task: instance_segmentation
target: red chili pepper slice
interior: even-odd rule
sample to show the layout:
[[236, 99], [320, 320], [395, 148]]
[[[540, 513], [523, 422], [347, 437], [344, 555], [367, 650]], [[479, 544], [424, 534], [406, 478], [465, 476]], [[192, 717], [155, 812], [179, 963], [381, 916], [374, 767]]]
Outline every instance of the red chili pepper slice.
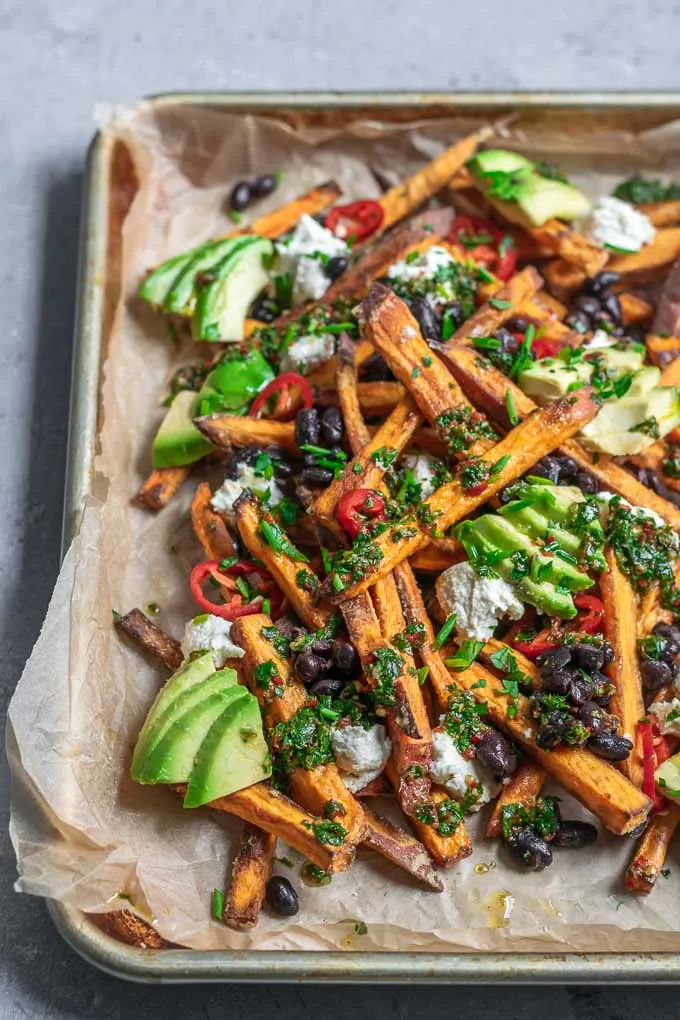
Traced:
[[579, 615], [576, 622], [576, 630], [590, 634], [601, 632], [604, 620], [604, 608], [601, 600], [596, 596], [584, 593], [580, 593], [574, 596], [574, 602], [577, 608], [582, 611]]
[[345, 532], [354, 540], [366, 523], [366, 519], [379, 520], [386, 520], [385, 503], [381, 495], [373, 489], [359, 488], [346, 493], [338, 502], [335, 513], [338, 522]]
[[356, 202], [333, 207], [326, 216], [325, 226], [342, 239], [353, 238], [356, 243], [368, 238], [380, 228], [384, 220], [384, 210], [380, 202], [372, 200], [361, 200]]
[[546, 628], [538, 633], [530, 641], [508, 640], [512, 647], [523, 654], [528, 658], [534, 660], [542, 653], [558, 648], [559, 644], [555, 639], [550, 636], [550, 631]]
[[655, 771], [657, 763], [654, 744], [654, 735], [651, 721], [645, 720], [637, 724], [640, 736], [643, 765], [643, 782], [642, 786], [643, 792], [655, 802], [655, 808], [658, 807], [659, 799], [656, 792]]
[[192, 595], [198, 606], [206, 612], [230, 621], [242, 616], [258, 613], [262, 611], [262, 602], [259, 597], [243, 606], [241, 594], [234, 594], [230, 602], [225, 604], [217, 604], [207, 599], [203, 592], [203, 586], [210, 577], [231, 591], [236, 591], [236, 586], [229, 574], [244, 576], [255, 574], [260, 578], [260, 596], [269, 597], [271, 602], [270, 615], [275, 618], [282, 602], [282, 596], [272, 577], [263, 567], [249, 561], [240, 561], [223, 570], [218, 560], [209, 560], [198, 564], [191, 572], [189, 582]]
[[248, 413], [252, 417], [257, 417], [259, 413], [265, 406], [270, 397], [291, 386], [297, 386], [300, 390], [304, 406], [310, 409], [313, 405], [313, 392], [307, 380], [300, 374], [293, 372], [284, 372], [266, 386], [255, 398]]
[[558, 356], [564, 345], [559, 341], [545, 338], [538, 338], [533, 340], [531, 350], [537, 359], [549, 358], [553, 358]]
[[451, 243], [459, 244], [475, 262], [482, 265], [494, 274], [500, 281], [507, 281], [515, 272], [517, 260], [514, 243], [505, 240], [506, 236], [500, 228], [490, 221], [480, 217], [458, 216], [453, 220], [447, 240]]

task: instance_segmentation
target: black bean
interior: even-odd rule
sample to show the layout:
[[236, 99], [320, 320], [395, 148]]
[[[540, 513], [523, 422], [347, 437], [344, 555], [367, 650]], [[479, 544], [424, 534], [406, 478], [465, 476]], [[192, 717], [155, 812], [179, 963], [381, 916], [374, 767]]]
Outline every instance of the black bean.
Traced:
[[560, 822], [556, 833], [552, 841], [552, 845], [570, 849], [579, 849], [592, 844], [597, 840], [597, 828], [589, 823], [577, 820], [565, 820]]
[[318, 411], [313, 408], [308, 409], [306, 408], [299, 411], [296, 416], [295, 425], [295, 441], [298, 447], [308, 444], [318, 446], [320, 441], [320, 423]]
[[570, 692], [574, 677], [573, 671], [569, 669], [560, 669], [552, 671], [546, 671], [542, 676], [542, 686], [545, 691], [552, 694], [562, 695], [566, 695]]
[[612, 732], [601, 732], [591, 737], [588, 742], [588, 748], [601, 757], [610, 761], [622, 761], [628, 758], [634, 744], [627, 738]]
[[514, 747], [508, 738], [493, 728], [489, 727], [482, 732], [479, 742], [475, 746], [476, 755], [492, 772], [497, 778], [505, 777], [514, 773], [518, 766], [518, 757]]
[[274, 192], [278, 185], [278, 179], [276, 175], [270, 174], [266, 174], [258, 177], [251, 183], [251, 189], [254, 197], [261, 198], [265, 197]]
[[578, 707], [591, 700], [593, 692], [593, 683], [588, 677], [583, 674], [580, 677], [572, 681], [569, 692], [570, 698], [573, 704]]
[[285, 616], [278, 619], [276, 623], [276, 629], [280, 631], [283, 635], [293, 641], [307, 633], [306, 629], [299, 624], [289, 616]]
[[591, 294], [598, 295], [608, 290], [620, 281], [620, 277], [618, 273], [610, 271], [603, 271], [596, 274], [592, 279], [587, 279], [583, 287], [583, 291]]
[[344, 686], [344, 681], [333, 677], [327, 677], [318, 681], [310, 686], [309, 691], [310, 695], [317, 697], [325, 695], [336, 697], [340, 694]]
[[652, 632], [657, 636], [664, 638], [667, 642], [661, 656], [665, 659], [674, 659], [680, 652], [680, 628], [673, 624], [662, 622], [655, 625]]
[[344, 435], [344, 426], [342, 416], [338, 407], [330, 407], [325, 410], [321, 416], [320, 427], [322, 443], [328, 446], [333, 446], [341, 443]]
[[558, 459], [550, 456], [546, 456], [539, 461], [532, 470], [532, 474], [545, 478], [554, 484], [558, 484], [560, 480], [560, 467]]
[[573, 478], [578, 470], [578, 466], [574, 460], [567, 456], [558, 456], [554, 458], [558, 461], [560, 468], [560, 480], [563, 481]]
[[312, 684], [318, 680], [328, 671], [329, 663], [320, 657], [316, 655], [309, 649], [306, 649], [298, 655], [295, 661], [295, 671], [297, 676], [304, 684], [308, 685]]
[[280, 312], [277, 302], [265, 292], [261, 293], [251, 307], [250, 316], [255, 319], [262, 322], [269, 323], [275, 320], [279, 316]]
[[441, 340], [441, 327], [440, 322], [429, 302], [423, 298], [417, 298], [411, 302], [411, 310], [418, 323], [423, 338], [431, 340]]
[[593, 325], [595, 329], [603, 330], [609, 334], [613, 333], [616, 325], [612, 316], [607, 310], [603, 309], [593, 321]]
[[281, 876], [272, 876], [266, 884], [266, 901], [272, 912], [280, 916], [290, 917], [296, 915], [299, 911], [299, 900], [296, 892], [289, 880]]
[[540, 726], [536, 735], [536, 745], [542, 749], [549, 750], [558, 746], [561, 742], [563, 733], [561, 727], [556, 727], [550, 724], [546, 723]]
[[645, 690], [649, 692], [656, 692], [673, 681], [674, 671], [668, 663], [661, 661], [657, 662], [652, 660], [643, 659], [640, 664], [640, 670]]
[[329, 639], [316, 639], [312, 642], [311, 649], [316, 655], [326, 659], [330, 658], [333, 647], [333, 642]]
[[579, 711], [579, 719], [585, 727], [589, 728], [592, 734], [597, 734], [609, 729], [607, 722], [609, 718], [601, 706], [599, 706], [595, 701], [591, 700], [586, 702], [581, 707]]
[[599, 490], [599, 486], [596, 480], [591, 475], [584, 471], [578, 471], [573, 480], [575, 485], [579, 487], [584, 494], [594, 494]]
[[583, 294], [576, 297], [573, 303], [573, 309], [584, 312], [588, 317], [592, 318], [600, 312], [601, 308], [600, 302], [595, 296]]
[[251, 203], [253, 196], [251, 186], [247, 181], [239, 181], [234, 187], [231, 193], [230, 200], [230, 205], [233, 210], [238, 211], [242, 211]]
[[611, 664], [614, 660], [614, 652], [613, 648], [611, 644], [608, 640], [604, 640], [602, 646], [604, 654], [604, 665], [605, 667]]
[[349, 263], [349, 259], [345, 256], [336, 256], [329, 259], [324, 268], [325, 275], [332, 281], [337, 279], [347, 270]]
[[390, 368], [380, 355], [376, 354], [370, 357], [364, 364], [362, 368], [361, 378], [365, 381], [391, 381], [395, 378]]
[[327, 487], [333, 480], [334, 475], [332, 470], [318, 467], [306, 467], [301, 471], [300, 479], [302, 483], [311, 487]]
[[572, 658], [572, 648], [566, 644], [559, 647], [546, 651], [537, 656], [536, 663], [542, 671], [556, 672], [562, 669], [569, 664]]
[[493, 337], [500, 343], [499, 351], [505, 353], [514, 354], [519, 348], [519, 343], [513, 334], [506, 327], [500, 327], [494, 332]]
[[569, 313], [565, 318], [565, 324], [575, 331], [584, 334], [590, 331], [592, 327], [592, 323], [589, 317], [581, 310]]
[[552, 863], [553, 857], [548, 843], [537, 835], [530, 829], [521, 829], [508, 840], [507, 844], [512, 854], [521, 861], [529, 869], [535, 871], [543, 870]]
[[582, 644], [576, 644], [571, 647], [572, 659], [574, 665], [589, 672], [593, 670], [600, 670], [604, 667], [605, 654], [603, 648], [598, 645]]
[[519, 333], [524, 334], [529, 324], [529, 320], [524, 316], [519, 315], [517, 316], [513, 316], [505, 321], [505, 328], [512, 333]]
[[361, 666], [359, 657], [353, 645], [347, 642], [335, 642], [333, 647], [332, 658], [332, 662], [333, 672], [343, 678], [345, 682], [356, 678], [359, 674], [361, 670]]
[[602, 294], [600, 298], [601, 305], [604, 311], [607, 312], [615, 326], [620, 326], [622, 321], [622, 310], [620, 300], [614, 293], [607, 291]]

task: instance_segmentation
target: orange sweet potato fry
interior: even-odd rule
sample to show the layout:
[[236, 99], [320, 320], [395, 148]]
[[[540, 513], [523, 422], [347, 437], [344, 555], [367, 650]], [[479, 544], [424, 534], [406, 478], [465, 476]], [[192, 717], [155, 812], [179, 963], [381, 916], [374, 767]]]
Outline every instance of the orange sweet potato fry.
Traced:
[[490, 335], [509, 318], [518, 312], [518, 308], [523, 302], [532, 297], [541, 289], [543, 282], [538, 272], [529, 265], [510, 279], [493, 297], [494, 304], [486, 303], [480, 306], [475, 313], [460, 326], [446, 346], [452, 346], [456, 343], [471, 338]]
[[151, 656], [165, 664], [171, 671], [175, 671], [182, 665], [183, 655], [180, 643], [159, 628], [140, 610], [135, 608], [123, 616], [115, 615], [114, 619], [115, 627]]
[[194, 531], [202, 547], [207, 559], [221, 560], [234, 555], [235, 549], [232, 539], [222, 517], [211, 506], [211, 490], [208, 482], [202, 482], [197, 487], [191, 507], [191, 514]]
[[236, 930], [249, 930], [256, 926], [265, 896], [267, 883], [270, 877], [277, 844], [277, 837], [251, 824], [246, 824], [242, 834], [232, 868], [231, 880], [225, 903], [223, 918], [225, 924]]
[[655, 814], [636, 845], [635, 852], [625, 874], [626, 890], [647, 895], [652, 891], [662, 871], [670, 843], [680, 821], [680, 807], [667, 801], [665, 809]]
[[539, 765], [528, 760], [522, 763], [503, 788], [500, 795], [494, 805], [493, 810], [488, 820], [485, 835], [487, 839], [499, 838], [502, 834], [502, 813], [505, 806], [520, 804], [526, 807], [534, 806], [545, 781], [546, 775], [544, 769]]
[[183, 467], [163, 468], [155, 469], [143, 483], [136, 497], [136, 502], [145, 508], [153, 511], [157, 511], [166, 507], [176, 494], [189, 473], [189, 467]]
[[259, 445], [279, 445], [292, 454], [298, 453], [294, 432], [294, 422], [281, 422], [220, 413], [216, 413], [195, 419], [196, 426], [214, 446], [228, 450], [235, 447]]

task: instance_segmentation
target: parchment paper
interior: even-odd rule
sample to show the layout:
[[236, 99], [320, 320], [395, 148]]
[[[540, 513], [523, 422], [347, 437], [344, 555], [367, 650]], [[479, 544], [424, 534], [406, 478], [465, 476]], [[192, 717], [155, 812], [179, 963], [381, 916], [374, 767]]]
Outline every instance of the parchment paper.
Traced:
[[[669, 875], [649, 898], [627, 897], [620, 882], [634, 842], [602, 834], [594, 851], [556, 851], [554, 866], [539, 875], [516, 871], [497, 844], [478, 839], [479, 819], [470, 822], [475, 854], [446, 874], [444, 894], [424, 891], [378, 857], [362, 850], [355, 866], [320, 890], [300, 885], [300, 857], [281, 845], [279, 856], [293, 859], [292, 870], [280, 861], [276, 868], [302, 889], [299, 917], [283, 921], [264, 916], [253, 934], [237, 934], [209, 919], [211, 889], [223, 886], [241, 823], [227, 817], [185, 810], [164, 788], [135, 786], [128, 777], [131, 747], [159, 684], [160, 672], [114, 635], [110, 612], [158, 602], [162, 627], [179, 636], [192, 612], [186, 570], [199, 556], [187, 523], [188, 491], [156, 517], [129, 504], [148, 468], [149, 442], [163, 413], [160, 405], [170, 374], [183, 355], [167, 338], [164, 325], [133, 298], [143, 271], [165, 258], [230, 228], [224, 200], [239, 177], [283, 169], [283, 185], [256, 209], [258, 216], [311, 186], [334, 176], [349, 199], [380, 193], [372, 169], [385, 180], [397, 180], [479, 123], [469, 117], [397, 126], [364, 120], [345, 130], [294, 128], [275, 121], [202, 109], [167, 110], [160, 115], [142, 107], [104, 111], [109, 131], [128, 143], [142, 183], [124, 227], [122, 298], [112, 334], [103, 387], [103, 421], [95, 481], [79, 532], [64, 561], [44, 626], [9, 708], [8, 748], [14, 779], [11, 832], [18, 859], [20, 891], [53, 898], [93, 913], [132, 906], [168, 939], [194, 948], [467, 950], [678, 949], [680, 870], [672, 852]], [[557, 156], [593, 195], [609, 190], [612, 181], [635, 168], [672, 167], [680, 147], [680, 124], [668, 124], [642, 135], [603, 128], [584, 141], [561, 120], [536, 124], [531, 131], [510, 130], [507, 141], [541, 157]], [[564, 796], [564, 816], [587, 816]], [[355, 934], [356, 921], [366, 922], [367, 935]]]

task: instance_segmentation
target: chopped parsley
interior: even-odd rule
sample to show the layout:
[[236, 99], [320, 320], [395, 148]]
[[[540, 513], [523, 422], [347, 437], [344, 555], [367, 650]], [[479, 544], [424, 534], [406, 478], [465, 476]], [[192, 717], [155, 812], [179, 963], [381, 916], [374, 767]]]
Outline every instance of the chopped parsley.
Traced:
[[399, 452], [395, 448], [383, 446], [371, 453], [371, 458], [377, 466], [385, 470], [391, 466], [395, 460]]
[[343, 845], [347, 838], [348, 834], [347, 830], [339, 823], [331, 821], [325, 821], [316, 823], [304, 823], [313, 833], [317, 841], [322, 845], [339, 846]]
[[463, 754], [470, 749], [476, 736], [487, 727], [484, 719], [487, 714], [487, 706], [485, 702], [478, 702], [473, 695], [452, 685], [449, 689], [450, 695], [446, 714], [443, 721], [444, 728], [453, 741], [459, 753]]
[[466, 451], [475, 443], [482, 438], [497, 439], [496, 435], [485, 416], [467, 405], [463, 405], [442, 413], [435, 419], [435, 425], [447, 445], [450, 454], [455, 455]]
[[285, 635], [275, 626], [270, 627], [263, 627], [260, 633], [263, 638], [272, 644], [276, 652], [283, 657], [287, 657], [290, 644], [290, 638]]
[[543, 839], [551, 840], [555, 835], [559, 826], [558, 797], [537, 797], [535, 805], [529, 806], [519, 803], [512, 803], [503, 806], [501, 814], [502, 833], [504, 840], [508, 841], [521, 829], [531, 829], [535, 834]]
[[321, 765], [328, 764], [334, 760], [330, 735], [331, 731], [328, 723], [321, 719], [315, 707], [303, 705], [289, 720], [277, 724], [271, 732], [272, 748], [276, 756], [277, 763], [286, 777], [290, 777], [297, 767], [309, 770]]
[[619, 183], [613, 191], [613, 196], [634, 205], [673, 200], [680, 198], [680, 185], [673, 183], [666, 184], [657, 179], [650, 180], [634, 176]]
[[404, 659], [391, 647], [377, 648], [373, 655], [373, 661], [364, 669], [371, 681], [371, 692], [373, 700], [376, 706], [393, 707], [396, 703], [395, 682], [404, 667]]

